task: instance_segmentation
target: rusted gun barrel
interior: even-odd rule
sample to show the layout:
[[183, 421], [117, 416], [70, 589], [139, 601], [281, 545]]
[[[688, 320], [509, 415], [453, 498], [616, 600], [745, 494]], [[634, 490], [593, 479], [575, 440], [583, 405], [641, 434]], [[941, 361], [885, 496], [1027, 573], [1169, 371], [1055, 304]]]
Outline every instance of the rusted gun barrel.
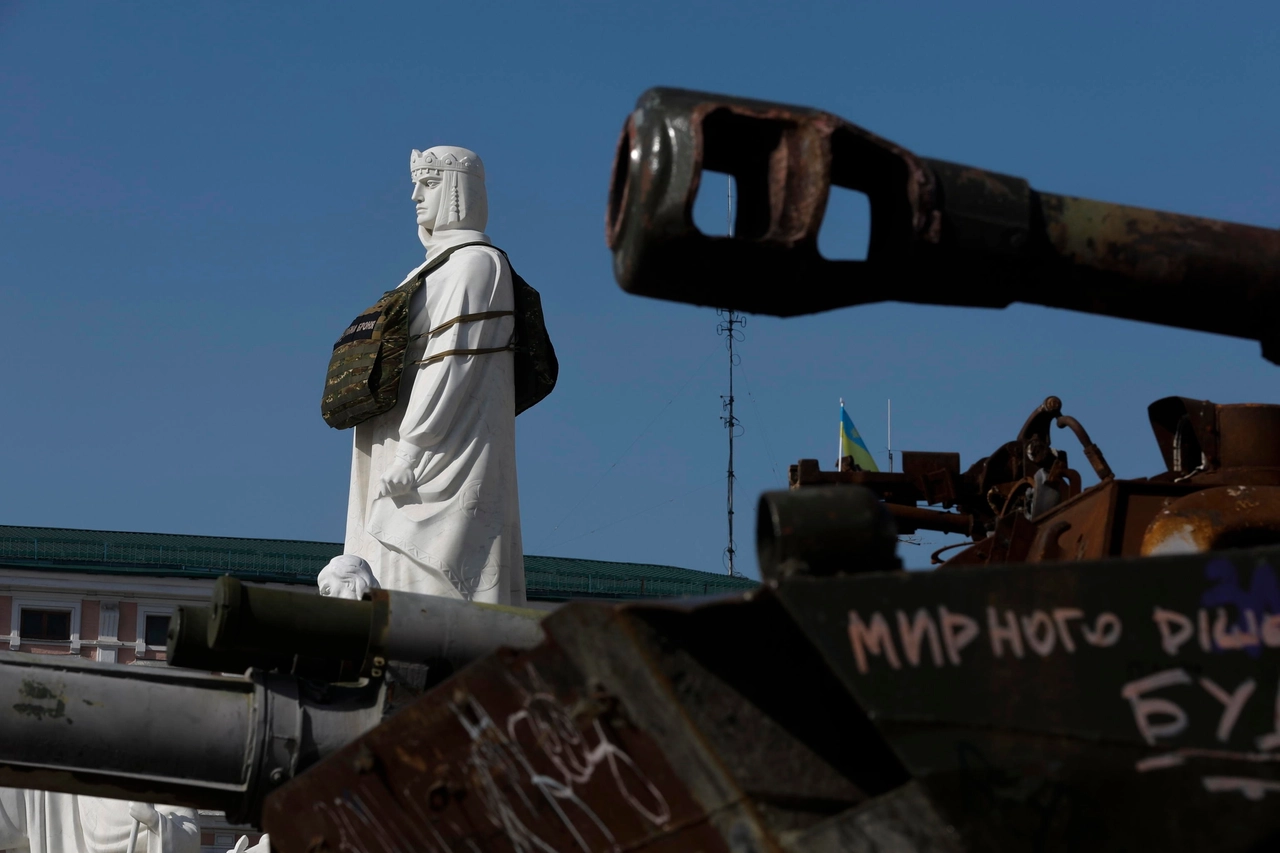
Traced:
[[[605, 225], [616, 277], [625, 291], [656, 298], [784, 316], [887, 300], [996, 308], [1023, 302], [1259, 340], [1265, 358], [1280, 364], [1280, 231], [1040, 192], [1020, 178], [919, 156], [831, 114], [813, 109], [676, 89], [655, 88], [642, 95], [623, 129], [615, 160]], [[866, 261], [828, 261], [819, 254], [817, 239], [832, 185], [865, 193], [870, 203], [871, 231]], [[692, 209], [704, 169], [733, 175], [738, 188], [736, 223], [732, 238], [704, 236], [693, 224]]]

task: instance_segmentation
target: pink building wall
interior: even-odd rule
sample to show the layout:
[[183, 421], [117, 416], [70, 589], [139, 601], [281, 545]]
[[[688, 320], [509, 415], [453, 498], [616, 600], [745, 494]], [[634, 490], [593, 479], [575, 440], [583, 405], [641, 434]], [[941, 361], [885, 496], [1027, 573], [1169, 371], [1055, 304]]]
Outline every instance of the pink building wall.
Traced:
[[123, 645], [119, 648], [117, 660], [120, 663], [133, 663], [137, 658], [134, 647], [137, 637], [137, 603], [121, 601], [119, 605], [119, 619], [118, 638]]
[[[99, 636], [100, 612], [100, 605], [99, 601], [81, 600], [81, 612], [80, 635], [82, 643], [86, 641], [96, 640]], [[80, 656], [87, 659], [97, 659], [97, 649], [93, 646], [81, 645]]]
[[119, 616], [118, 639], [123, 643], [131, 644], [137, 641], [137, 618], [138, 612], [136, 603], [121, 601], [119, 605]]
[[98, 601], [81, 600], [80, 635], [82, 642], [88, 640], [96, 640], [99, 635], [100, 606]]

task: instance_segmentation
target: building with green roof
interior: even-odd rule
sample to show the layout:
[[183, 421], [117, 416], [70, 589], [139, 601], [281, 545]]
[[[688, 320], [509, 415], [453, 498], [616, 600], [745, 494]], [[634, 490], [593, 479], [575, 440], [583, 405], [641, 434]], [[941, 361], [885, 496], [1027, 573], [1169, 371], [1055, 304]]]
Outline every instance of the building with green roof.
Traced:
[[[214, 579], [226, 573], [250, 582], [314, 589], [318, 572], [343, 549], [340, 543], [9, 526], [0, 526], [0, 636], [8, 636], [10, 650], [70, 654], [123, 663], [161, 659], [169, 617], [177, 606], [207, 602]], [[613, 599], [669, 598], [722, 594], [754, 588], [756, 581], [669, 566], [525, 555], [527, 595], [532, 605], [546, 607], [571, 599]]]
[[[170, 616], [178, 606], [207, 604], [215, 579], [223, 574], [275, 586], [315, 590], [317, 573], [343, 549], [340, 543], [0, 526], [0, 637], [7, 636], [10, 650], [46, 654], [72, 655], [117, 664], [161, 665]], [[532, 606], [550, 607], [566, 599], [623, 599], [698, 596], [746, 590], [756, 586], [755, 581], [667, 566], [525, 555], [527, 590]], [[220, 813], [200, 812], [201, 848], [204, 853], [227, 850], [237, 835], [246, 834], [254, 844], [261, 835], [245, 827], [231, 826]]]
[[[229, 573], [243, 580], [314, 586], [317, 574], [331, 558], [343, 552], [341, 543], [8, 526], [0, 526], [0, 569], [30, 568], [90, 574], [212, 578]], [[560, 601], [572, 598], [658, 598], [705, 595], [753, 588], [754, 580], [662, 565], [525, 555], [527, 593], [531, 600]]]

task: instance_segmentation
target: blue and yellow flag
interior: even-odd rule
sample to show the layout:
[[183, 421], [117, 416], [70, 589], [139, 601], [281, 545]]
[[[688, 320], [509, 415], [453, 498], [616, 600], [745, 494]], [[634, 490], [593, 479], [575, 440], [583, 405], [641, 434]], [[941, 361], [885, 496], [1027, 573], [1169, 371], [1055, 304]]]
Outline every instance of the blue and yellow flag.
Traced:
[[854, 462], [859, 468], [876, 473], [879, 469], [850, 417], [845, 409], [843, 399], [840, 399], [840, 459], [848, 456], [853, 458]]

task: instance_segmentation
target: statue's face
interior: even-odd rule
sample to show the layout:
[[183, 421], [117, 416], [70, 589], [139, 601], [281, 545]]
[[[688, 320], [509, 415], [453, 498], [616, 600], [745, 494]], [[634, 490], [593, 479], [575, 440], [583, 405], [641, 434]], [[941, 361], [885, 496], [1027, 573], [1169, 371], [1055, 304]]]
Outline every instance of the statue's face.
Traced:
[[442, 176], [429, 173], [415, 183], [411, 198], [416, 203], [417, 219], [418, 225], [430, 231], [434, 228], [442, 201]]
[[357, 576], [331, 576], [321, 579], [319, 586], [321, 596], [352, 600], [360, 600], [370, 588], [364, 578]]

